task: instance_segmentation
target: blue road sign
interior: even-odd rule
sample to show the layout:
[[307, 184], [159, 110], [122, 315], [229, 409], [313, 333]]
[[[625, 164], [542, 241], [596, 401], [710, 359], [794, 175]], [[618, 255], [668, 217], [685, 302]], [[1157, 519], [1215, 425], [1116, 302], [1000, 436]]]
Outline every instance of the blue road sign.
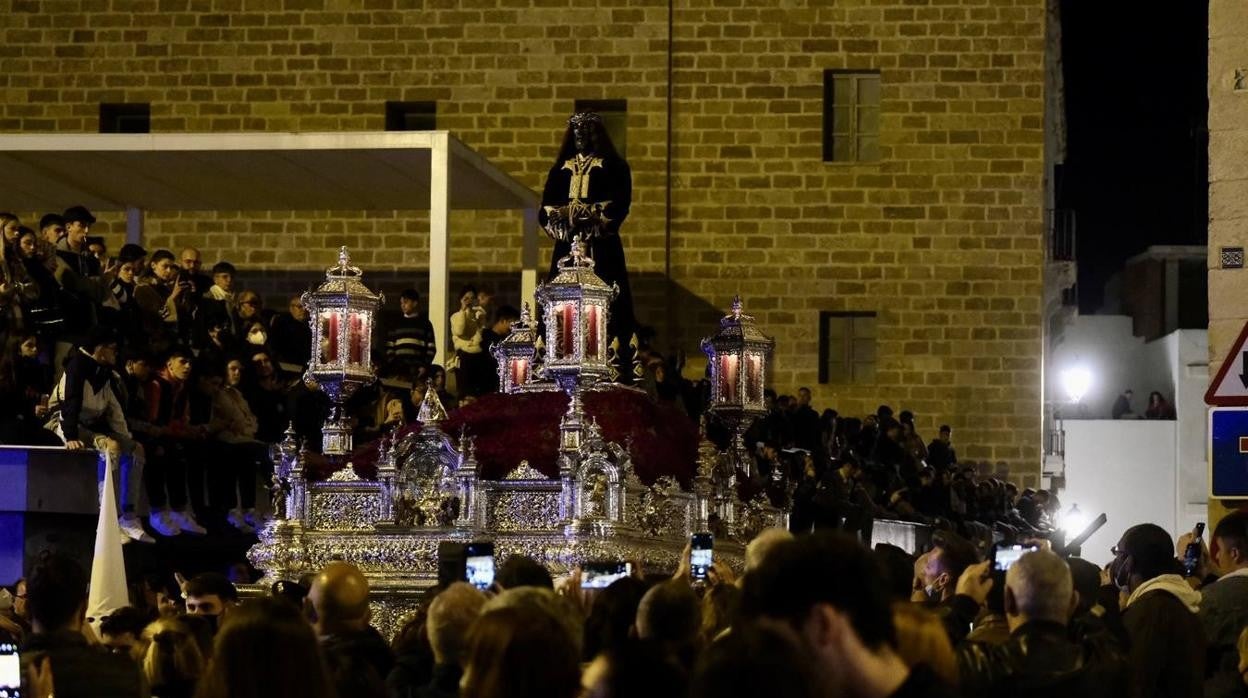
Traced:
[[1210, 410], [1209, 421], [1209, 448], [1211, 497], [1217, 499], [1248, 498], [1248, 408], [1236, 407], [1215, 407]]

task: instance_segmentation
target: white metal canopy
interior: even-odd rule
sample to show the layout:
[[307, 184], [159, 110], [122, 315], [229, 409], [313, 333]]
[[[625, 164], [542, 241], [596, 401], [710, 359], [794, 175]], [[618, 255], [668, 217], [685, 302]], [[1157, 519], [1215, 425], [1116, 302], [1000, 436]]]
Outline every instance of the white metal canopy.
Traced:
[[430, 210], [428, 311], [438, 333], [439, 359], [444, 348], [449, 305], [449, 210], [454, 209], [517, 209], [526, 211], [523, 249], [522, 298], [531, 298], [538, 278], [536, 211], [540, 197], [445, 131], [409, 132], [146, 134], [0, 134], [0, 194], [9, 206], [26, 210], [58, 210], [78, 203], [93, 210], [128, 210], [127, 240], [141, 242], [141, 211], [266, 210]]

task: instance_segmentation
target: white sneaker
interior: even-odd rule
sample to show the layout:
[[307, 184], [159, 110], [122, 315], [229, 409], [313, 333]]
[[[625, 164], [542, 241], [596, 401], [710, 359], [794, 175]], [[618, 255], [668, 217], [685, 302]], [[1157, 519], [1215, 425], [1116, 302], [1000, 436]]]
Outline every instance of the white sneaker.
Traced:
[[144, 529], [141, 522], [135, 514], [131, 513], [119, 518], [119, 526], [122, 534], [125, 538], [122, 543], [128, 543], [132, 541], [136, 541], [146, 543], [154, 543], [155, 539], [149, 534]]
[[198, 535], [203, 535], [207, 533], [206, 529], [199, 524], [195, 519], [192, 513], [189, 511], [171, 511], [170, 516], [182, 532]]
[[227, 516], [227, 522], [239, 531], [245, 534], [253, 534], [256, 529], [247, 522], [243, 513], [236, 509], [230, 511]]
[[149, 516], [149, 523], [152, 529], [162, 536], [171, 537], [176, 536], [181, 534], [181, 530], [176, 521], [168, 510], [152, 511]]

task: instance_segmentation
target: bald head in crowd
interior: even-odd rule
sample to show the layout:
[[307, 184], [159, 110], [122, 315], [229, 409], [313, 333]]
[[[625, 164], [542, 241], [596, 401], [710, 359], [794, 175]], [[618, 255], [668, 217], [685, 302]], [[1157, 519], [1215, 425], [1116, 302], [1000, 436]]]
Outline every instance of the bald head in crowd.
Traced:
[[460, 665], [466, 647], [466, 640], [470, 626], [480, 614], [486, 602], [485, 595], [467, 582], [456, 582], [437, 595], [429, 607], [427, 623], [427, 631], [435, 662], [440, 665]]
[[773, 527], [762, 530], [748, 543], [745, 552], [745, 572], [759, 568], [767, 554], [779, 544], [794, 539], [794, 535], [786, 529]]
[[316, 628], [318, 635], [324, 636], [363, 630], [369, 623], [369, 584], [361, 571], [351, 564], [336, 561], [327, 565], [314, 578], [309, 596], [317, 616]]
[[1036, 551], [1024, 555], [1008, 569], [1006, 577], [1005, 608], [1010, 632], [1030, 621], [1046, 621], [1066, 625], [1076, 604], [1072, 577], [1069, 566], [1057, 555], [1048, 551]]

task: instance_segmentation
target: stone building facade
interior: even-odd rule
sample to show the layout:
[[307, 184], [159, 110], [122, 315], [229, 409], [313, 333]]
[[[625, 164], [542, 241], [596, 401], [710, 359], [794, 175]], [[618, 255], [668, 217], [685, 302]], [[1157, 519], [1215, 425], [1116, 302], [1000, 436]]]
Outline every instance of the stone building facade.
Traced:
[[[626, 100], [627, 159], [634, 173], [634, 205], [623, 233], [642, 321], [658, 329], [658, 348], [691, 353], [737, 292], [777, 342], [773, 385], [783, 393], [810, 386], [817, 405], [860, 416], [885, 403], [914, 410], [925, 436], [949, 421], [964, 460], [1008, 464], [1017, 480], [1035, 485], [1040, 467], [1043, 236], [1045, 0], [756, 0], [611, 0], [596, 3], [545, 0], [0, 0], [0, 132], [97, 132], [101, 103], [148, 103], [154, 132], [381, 130], [387, 101], [436, 101], [436, 123], [528, 185], [539, 189], [575, 100]], [[426, 212], [263, 212], [149, 212], [143, 242], [148, 248], [197, 245], [209, 263], [223, 257], [241, 267], [243, 283], [299, 285], [318, 274], [339, 244], [351, 245], [354, 259], [389, 278], [423, 286], [429, 232]], [[824, 84], [827, 70], [879, 73], [878, 159], [824, 162]], [[453, 215], [453, 280], [493, 279], [505, 289], [520, 265], [521, 223], [517, 215]], [[821, 316], [875, 312], [873, 337], [864, 337], [854, 359], [871, 363], [865, 378], [820, 384]], [[118, 215], [104, 220], [114, 242], [123, 227]]]
[[1248, 317], [1248, 269], [1234, 268], [1223, 260], [1223, 249], [1248, 246], [1248, 147], [1248, 42], [1248, 9], [1243, 4], [1226, 0], [1210, 0], [1209, 7], [1208, 119], [1209, 139], [1209, 192], [1208, 287], [1210, 375], [1216, 375]]

